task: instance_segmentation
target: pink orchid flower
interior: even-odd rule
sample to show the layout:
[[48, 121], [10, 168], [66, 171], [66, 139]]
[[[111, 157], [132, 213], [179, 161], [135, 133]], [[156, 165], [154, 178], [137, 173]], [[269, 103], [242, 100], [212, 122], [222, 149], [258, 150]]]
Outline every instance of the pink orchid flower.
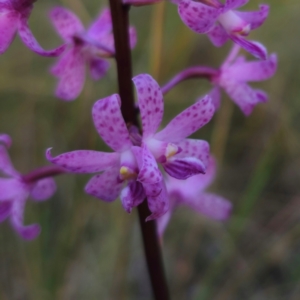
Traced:
[[26, 182], [21, 174], [15, 170], [5, 149], [11, 145], [11, 140], [9, 136], [4, 134], [0, 134], [0, 142], [5, 145], [0, 145], [0, 174], [4, 175], [0, 179], [0, 223], [9, 217], [13, 227], [22, 238], [29, 240], [36, 238], [39, 234], [41, 230], [39, 225], [35, 224], [24, 226], [23, 224], [25, 204], [29, 196], [35, 201], [42, 201], [46, 200], [52, 196], [56, 190], [56, 186], [54, 181], [51, 177], [32, 182]]
[[216, 171], [216, 165], [215, 160], [211, 157], [207, 171], [205, 175], [200, 174], [189, 178], [186, 180], [177, 180], [167, 175], [166, 181], [167, 189], [170, 200], [170, 210], [164, 215], [157, 220], [159, 236], [162, 236], [169, 222], [173, 211], [180, 205], [184, 205], [189, 207], [196, 212], [218, 221], [223, 221], [228, 219], [232, 210], [232, 204], [226, 199], [218, 195], [204, 191], [211, 185], [215, 177]]
[[[98, 133], [107, 145], [115, 151], [110, 153], [90, 150], [79, 150], [65, 153], [52, 158], [49, 148], [46, 154], [48, 160], [57, 165], [73, 173], [102, 173], [96, 175], [90, 179], [85, 188], [86, 193], [98, 198], [107, 202], [111, 202], [120, 196], [124, 208], [127, 212], [131, 212], [132, 208], [138, 206], [147, 196], [148, 205], [152, 215], [147, 218], [147, 220], [152, 220], [164, 214], [168, 209], [168, 199], [164, 182], [161, 174], [157, 167], [155, 160], [151, 153], [147, 152], [147, 161], [149, 170], [153, 171], [154, 175], [145, 176], [143, 182], [136, 180], [138, 176], [141, 159], [140, 160], [141, 153], [140, 148], [133, 145], [130, 134], [127, 128], [120, 109], [121, 102], [119, 96], [116, 94], [97, 101], [94, 105], [92, 111], [93, 120]], [[123, 188], [125, 182], [127, 185]]]
[[[145, 155], [150, 151], [158, 162], [162, 165], [165, 171], [171, 176], [180, 179], [185, 179], [196, 174], [205, 173], [205, 171], [209, 155], [209, 144], [204, 140], [185, 139], [209, 122], [214, 113], [214, 107], [209, 96], [206, 96], [182, 112], [172, 120], [169, 123], [165, 128], [158, 132], [156, 132], [162, 120], [164, 110], [163, 95], [161, 90], [156, 81], [150, 75], [142, 74], [132, 78], [136, 87], [138, 98], [138, 103], [140, 111], [143, 128], [142, 145]], [[145, 157], [144, 167], [140, 168], [139, 179], [142, 180], [144, 174], [148, 174], [150, 170], [147, 167], [146, 159]]]
[[39, 55], [51, 57], [60, 55], [65, 49], [65, 45], [59, 47], [53, 50], [44, 50], [39, 44], [36, 40], [28, 26], [28, 19], [33, 8], [33, 4], [34, 0], [2, 0], [0, 3], [0, 54], [3, 54], [5, 52], [12, 42], [17, 31], [20, 37], [25, 45], [30, 49]]
[[[109, 67], [109, 63], [107, 58], [114, 56], [115, 52], [110, 9], [104, 9], [94, 23], [86, 30], [80, 20], [75, 14], [68, 10], [60, 7], [57, 7], [51, 10], [50, 15], [53, 24], [57, 31], [63, 39], [69, 46], [65, 52], [55, 65], [51, 68], [51, 73], [60, 80], [56, 89], [56, 96], [67, 101], [73, 100], [79, 95], [83, 88], [85, 80], [85, 65], [88, 64], [90, 71], [91, 78], [94, 80], [99, 80], [105, 75]], [[130, 26], [129, 31], [131, 49], [136, 45], [136, 32], [134, 28]]]
[[259, 103], [268, 101], [268, 95], [263, 91], [258, 89], [254, 89], [249, 86], [247, 82], [256, 81], [260, 81], [268, 79], [275, 74], [277, 67], [277, 58], [276, 54], [271, 54], [265, 61], [246, 61], [244, 56], [236, 56], [240, 48], [236, 45], [232, 50], [229, 55], [220, 68], [217, 74], [211, 76], [211, 81], [215, 86], [210, 94], [216, 107], [218, 107], [220, 102], [220, 87], [224, 89], [229, 96], [239, 107], [243, 112], [247, 116], [251, 114], [254, 108]]
[[244, 5], [250, 0], [226, 0], [224, 5], [218, 0], [204, 0], [200, 1], [186, 0], [179, 1], [178, 10], [179, 14], [182, 20], [189, 28], [198, 33], [207, 33], [211, 41], [215, 46], [220, 47], [229, 39], [240, 46], [253, 55], [258, 58], [263, 59], [267, 59], [267, 52], [264, 46], [258, 42], [250, 41], [245, 38], [251, 31], [261, 26], [267, 17], [269, 12], [269, 5], [260, 5], [259, 11], [251, 12], [241, 12], [234, 10]]

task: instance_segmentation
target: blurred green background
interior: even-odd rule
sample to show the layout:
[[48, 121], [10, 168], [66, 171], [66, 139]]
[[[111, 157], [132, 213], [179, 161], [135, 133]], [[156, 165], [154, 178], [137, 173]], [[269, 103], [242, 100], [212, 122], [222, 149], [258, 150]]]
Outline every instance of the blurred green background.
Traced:
[[[278, 53], [279, 65], [277, 73], [272, 79], [255, 85], [268, 92], [270, 99], [267, 104], [258, 105], [250, 117], [245, 118], [224, 94], [221, 108], [210, 123], [193, 136], [211, 141], [213, 152], [219, 160], [218, 178], [212, 188], [213, 191], [231, 200], [234, 205], [233, 217], [226, 223], [215, 222], [182, 207], [176, 211], [164, 236], [163, 253], [172, 299], [256, 300], [265, 299], [300, 299], [300, 167], [299, 144], [300, 139], [299, 102], [300, 56], [299, 22], [300, 6], [298, 0], [267, 0], [271, 7], [270, 16], [262, 27], [251, 33], [250, 38], [262, 42], [270, 51]], [[83, 187], [91, 175], [64, 176], [56, 178], [58, 189], [52, 200], [37, 204], [29, 201], [26, 207], [25, 224], [40, 222], [43, 233], [33, 242], [20, 240], [7, 221], [0, 226], [0, 300], [47, 299], [152, 299], [142, 248], [136, 210], [130, 216], [123, 210], [119, 201], [107, 204], [84, 194]], [[78, 99], [70, 103], [57, 100], [53, 93], [57, 80], [47, 72], [56, 59], [39, 57], [26, 48], [17, 37], [7, 52], [0, 57], [0, 132], [10, 134], [14, 141], [10, 151], [15, 167], [24, 173], [46, 164], [45, 151], [48, 147], [54, 147], [53, 154], [79, 149], [91, 149], [108, 150], [98, 136], [91, 119], [91, 108], [95, 100], [117, 92], [115, 66], [114, 61], [107, 76], [97, 83], [87, 78], [84, 90]], [[138, 30], [138, 44], [133, 53], [133, 74], [151, 73], [162, 85], [183, 68], [197, 64], [219, 66], [226, 56], [231, 46], [230, 41], [222, 48], [214, 48], [206, 36], [197, 35], [184, 26], [177, 14], [176, 6], [167, 2], [159, 5], [130, 9], [131, 22]], [[87, 25], [107, 3], [102, 1], [87, 1], [73, 0], [55, 1], [45, 0], [36, 3], [29, 23], [39, 42], [48, 49], [62, 43], [47, 18], [48, 10], [56, 4], [64, 5], [74, 11]], [[210, 86], [205, 80], [190, 80], [179, 85], [165, 97], [166, 107], [164, 124], [200, 96], [209, 91]], [[243, 10], [257, 9], [261, 1], [251, 0]]]

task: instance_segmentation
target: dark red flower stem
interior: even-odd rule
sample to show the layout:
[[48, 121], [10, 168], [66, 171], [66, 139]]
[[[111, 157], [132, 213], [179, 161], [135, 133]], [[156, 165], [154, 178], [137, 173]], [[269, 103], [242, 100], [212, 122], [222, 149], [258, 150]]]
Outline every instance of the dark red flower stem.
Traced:
[[[114, 36], [117, 67], [119, 92], [122, 102], [121, 108], [124, 119], [128, 124], [132, 124], [140, 128], [137, 116], [137, 111], [134, 102], [134, 96], [132, 82], [131, 51], [130, 51], [128, 30], [129, 26], [129, 6], [122, 4], [121, 0], [109, 0], [112, 18]], [[150, 214], [146, 201], [144, 201], [138, 208], [139, 217], [146, 259], [153, 293], [156, 300], [166, 300], [170, 299], [166, 280], [165, 276], [159, 242], [157, 234], [155, 221], [144, 222], [145, 220]]]
[[29, 183], [27, 184], [34, 183], [38, 180], [40, 180], [48, 177], [52, 177], [66, 173], [67, 173], [65, 170], [59, 167], [55, 166], [46, 166], [34, 170], [27, 174], [22, 176], [22, 179], [24, 183]]
[[166, 84], [161, 88], [161, 89], [164, 95], [168, 92], [178, 84], [183, 81], [188, 79], [197, 78], [204, 78], [210, 80], [211, 80], [213, 76], [217, 76], [219, 72], [217, 69], [215, 69], [208, 67], [201, 66], [197, 66], [195, 67], [191, 67], [186, 69], [182, 71], [176, 75]]

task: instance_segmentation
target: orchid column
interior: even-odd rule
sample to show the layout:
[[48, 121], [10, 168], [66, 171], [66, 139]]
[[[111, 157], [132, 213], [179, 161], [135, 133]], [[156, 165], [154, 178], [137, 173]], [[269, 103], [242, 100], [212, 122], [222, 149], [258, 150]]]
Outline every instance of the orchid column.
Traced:
[[[122, 4], [121, 0], [109, 0], [110, 4], [115, 45], [118, 80], [119, 94], [122, 101], [121, 109], [124, 119], [127, 124], [132, 124], [140, 128], [137, 119], [137, 112], [135, 108], [132, 83], [131, 55], [129, 43], [128, 28], [129, 24], [128, 19], [130, 5]], [[157, 236], [156, 225], [155, 221], [144, 222], [149, 213], [149, 212], [146, 200], [143, 203], [138, 206], [138, 210], [141, 229], [143, 237], [144, 248], [152, 287], [155, 299], [168, 300], [169, 298], [169, 294], [164, 273], [159, 244]]]

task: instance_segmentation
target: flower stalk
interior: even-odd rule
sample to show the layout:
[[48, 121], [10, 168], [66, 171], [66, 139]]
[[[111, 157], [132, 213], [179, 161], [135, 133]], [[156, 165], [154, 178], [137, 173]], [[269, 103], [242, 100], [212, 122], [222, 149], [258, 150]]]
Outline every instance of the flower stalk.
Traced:
[[[137, 111], [135, 107], [133, 89], [131, 78], [132, 80], [131, 50], [130, 52], [128, 30], [129, 22], [128, 22], [130, 5], [123, 5], [120, 0], [109, 0], [111, 12], [115, 45], [118, 83], [120, 97], [122, 101], [121, 109], [124, 119], [127, 124], [132, 124], [140, 128], [137, 117]], [[164, 271], [160, 248], [155, 221], [144, 222], [149, 214], [149, 209], [145, 200], [138, 208], [139, 217], [145, 253], [154, 299], [159, 300], [167, 300], [170, 298]]]

